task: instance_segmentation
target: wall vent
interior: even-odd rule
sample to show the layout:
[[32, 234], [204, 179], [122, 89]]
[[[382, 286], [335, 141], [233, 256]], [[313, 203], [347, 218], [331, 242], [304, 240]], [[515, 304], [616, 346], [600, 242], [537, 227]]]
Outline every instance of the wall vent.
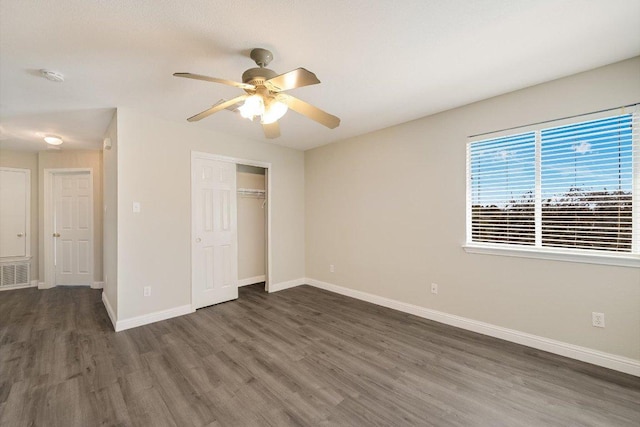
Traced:
[[21, 262], [19, 263], [9, 263], [0, 265], [0, 287], [26, 286], [30, 284], [30, 262]]

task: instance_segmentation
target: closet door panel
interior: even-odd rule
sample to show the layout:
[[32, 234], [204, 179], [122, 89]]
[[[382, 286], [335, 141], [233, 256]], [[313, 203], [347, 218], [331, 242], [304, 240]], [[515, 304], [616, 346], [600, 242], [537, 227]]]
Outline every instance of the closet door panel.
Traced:
[[26, 233], [29, 214], [27, 207], [28, 198], [30, 194], [28, 171], [5, 169], [0, 170], [0, 258], [13, 257], [23, 257], [27, 256], [27, 238]]

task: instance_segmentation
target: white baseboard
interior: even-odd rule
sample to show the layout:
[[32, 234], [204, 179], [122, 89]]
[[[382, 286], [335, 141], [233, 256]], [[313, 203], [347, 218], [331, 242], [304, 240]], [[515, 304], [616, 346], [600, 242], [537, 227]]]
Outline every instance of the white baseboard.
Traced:
[[165, 310], [155, 312], [123, 320], [117, 320], [115, 313], [107, 297], [105, 292], [102, 292], [102, 300], [115, 331], [117, 332], [172, 318], [195, 312], [190, 305], [184, 305]]
[[[93, 282], [88, 286], [92, 289], [103, 289], [104, 287], [104, 282], [100, 281], [99, 282], [95, 281], [97, 282]], [[45, 282], [37, 282], [37, 287], [40, 289], [48, 289], [56, 287], [56, 285], [54, 285], [46, 286]], [[67, 286], [85, 287], [88, 285], [84, 284], [79, 284], [81, 285], [64, 285]]]
[[116, 316], [110, 303], [107, 297], [105, 292], [103, 290], [102, 295], [102, 300], [107, 312], [110, 319], [115, 330], [117, 331], [117, 327]]
[[175, 307], [127, 319], [119, 320], [116, 321], [115, 328], [116, 332], [125, 330], [172, 318], [195, 312], [195, 311], [190, 304], [186, 305]]
[[630, 374], [636, 376], [640, 376], [640, 361], [587, 348], [555, 340], [462, 317], [410, 304], [364, 292], [351, 289], [313, 279], [307, 278], [306, 284], [322, 289], [414, 315], [445, 324], [512, 342], [559, 355]]
[[306, 278], [300, 278], [284, 282], [269, 284], [268, 288], [268, 292], [271, 293], [291, 288], [302, 285], [308, 282]]
[[49, 289], [54, 287], [56, 287], [52, 285], [50, 286], [46, 286], [45, 282], [38, 282], [37, 286], [39, 290], [40, 289]]
[[31, 283], [18, 285], [4, 286], [0, 288], [0, 291], [13, 290], [29, 288], [38, 286], [38, 284], [37, 280], [34, 280], [29, 282]]
[[246, 286], [251, 285], [258, 283], [265, 282], [265, 275], [260, 275], [262, 276], [256, 276], [244, 279], [240, 279], [238, 282], [238, 287]]

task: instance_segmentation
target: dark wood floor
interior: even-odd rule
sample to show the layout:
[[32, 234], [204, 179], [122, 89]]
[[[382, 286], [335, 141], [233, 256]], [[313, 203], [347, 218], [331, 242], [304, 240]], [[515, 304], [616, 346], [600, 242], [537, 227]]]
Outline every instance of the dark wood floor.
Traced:
[[114, 334], [97, 290], [64, 288], [47, 290], [25, 289], [0, 293], [0, 425], [5, 426], [92, 426], [96, 425], [183, 426], [310, 425], [541, 426], [554, 425], [597, 426], [640, 425], [640, 379], [443, 325], [306, 286], [267, 295], [257, 286], [240, 288], [240, 300], [199, 310], [196, 313]]

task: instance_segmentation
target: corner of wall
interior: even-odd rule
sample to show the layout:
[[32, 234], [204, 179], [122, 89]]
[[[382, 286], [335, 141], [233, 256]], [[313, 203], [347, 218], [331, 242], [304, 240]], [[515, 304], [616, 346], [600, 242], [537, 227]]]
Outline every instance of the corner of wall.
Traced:
[[118, 313], [118, 267], [117, 263], [118, 221], [118, 203], [117, 199], [118, 193], [117, 180], [118, 162], [118, 110], [116, 110], [104, 136], [111, 139], [111, 147], [102, 151], [103, 179], [102, 183], [103, 189], [103, 205], [102, 209], [103, 217], [103, 279], [104, 283], [103, 300], [110, 301], [111, 316], [115, 329]]

